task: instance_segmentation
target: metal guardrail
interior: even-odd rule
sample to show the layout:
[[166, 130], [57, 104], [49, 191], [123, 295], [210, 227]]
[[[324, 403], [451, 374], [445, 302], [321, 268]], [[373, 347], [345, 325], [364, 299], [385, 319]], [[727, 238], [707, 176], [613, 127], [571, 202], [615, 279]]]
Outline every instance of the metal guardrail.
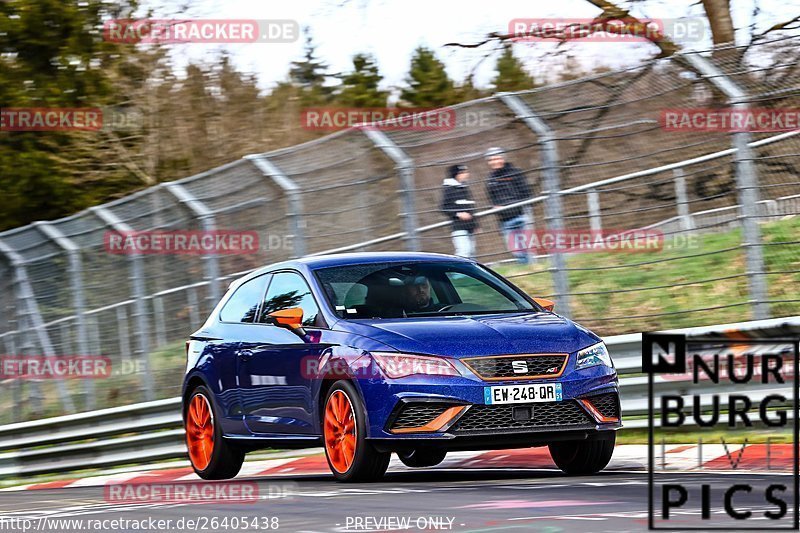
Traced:
[[[168, 399], [33, 421], [0, 426], [0, 478], [12, 478], [24, 475], [52, 473], [108, 467], [130, 464], [144, 464], [171, 459], [182, 458], [186, 456], [180, 410], [181, 400], [176, 397]], [[647, 412], [647, 378], [642, 375], [641, 334], [629, 334], [608, 337], [604, 339], [614, 359], [620, 378], [623, 417], [643, 417]], [[800, 316], [784, 318], [673, 330], [668, 332], [685, 334], [690, 337], [731, 332], [746, 333], [758, 338], [781, 337], [797, 337], [800, 333]], [[789, 387], [761, 389], [753, 395], [753, 399], [779, 391], [790, 397], [793, 388]], [[680, 391], [682, 382], [657, 380], [657, 387]], [[647, 419], [633, 418], [624, 423], [627, 428], [647, 428]]]

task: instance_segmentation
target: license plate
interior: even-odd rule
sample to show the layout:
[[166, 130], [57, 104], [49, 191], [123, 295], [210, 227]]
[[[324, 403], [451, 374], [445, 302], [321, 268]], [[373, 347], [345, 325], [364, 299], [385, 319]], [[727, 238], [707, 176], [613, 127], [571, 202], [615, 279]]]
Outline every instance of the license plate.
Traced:
[[522, 403], [559, 402], [563, 400], [562, 393], [562, 385], [559, 383], [552, 383], [548, 384], [537, 384], [485, 387], [484, 392], [485, 404], [489, 405], [496, 404], [513, 404]]

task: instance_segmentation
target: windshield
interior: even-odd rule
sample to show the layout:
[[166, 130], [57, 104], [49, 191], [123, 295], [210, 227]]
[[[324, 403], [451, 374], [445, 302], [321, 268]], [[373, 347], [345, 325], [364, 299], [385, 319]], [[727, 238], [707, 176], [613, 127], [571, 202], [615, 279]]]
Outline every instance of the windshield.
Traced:
[[375, 263], [324, 268], [315, 271], [338, 316], [349, 319], [402, 318], [420, 316], [437, 316], [535, 311], [535, 307], [506, 282], [478, 265], [462, 262], [410, 262], [406, 263]]

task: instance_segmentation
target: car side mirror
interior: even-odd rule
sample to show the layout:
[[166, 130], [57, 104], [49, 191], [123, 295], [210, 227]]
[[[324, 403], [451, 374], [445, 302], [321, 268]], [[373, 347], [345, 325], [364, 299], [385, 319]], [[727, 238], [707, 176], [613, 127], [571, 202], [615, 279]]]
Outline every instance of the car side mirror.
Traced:
[[306, 334], [302, 326], [303, 316], [303, 312], [302, 308], [296, 307], [273, 311], [267, 316], [269, 317], [268, 322], [277, 326], [288, 329], [302, 337]]
[[551, 300], [543, 298], [533, 298], [536, 303], [547, 311], [551, 312], [554, 310], [555, 302]]

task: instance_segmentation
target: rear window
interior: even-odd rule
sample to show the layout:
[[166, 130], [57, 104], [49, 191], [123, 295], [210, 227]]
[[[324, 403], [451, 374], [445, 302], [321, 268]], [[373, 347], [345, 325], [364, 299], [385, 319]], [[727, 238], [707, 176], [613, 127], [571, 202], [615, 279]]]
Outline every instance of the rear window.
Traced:
[[223, 307], [220, 313], [220, 319], [224, 322], [238, 322], [251, 323], [255, 322], [257, 312], [265, 291], [268, 275], [263, 275], [250, 280], [238, 287], [233, 295]]

